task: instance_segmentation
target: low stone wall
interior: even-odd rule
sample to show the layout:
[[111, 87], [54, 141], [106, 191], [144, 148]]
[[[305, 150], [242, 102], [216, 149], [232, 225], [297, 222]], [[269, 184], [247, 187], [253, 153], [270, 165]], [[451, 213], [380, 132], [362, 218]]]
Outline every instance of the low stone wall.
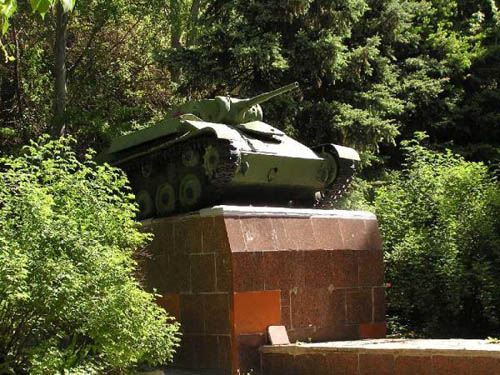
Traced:
[[263, 375], [299, 375], [303, 374], [314, 375], [500, 375], [500, 344], [491, 344], [483, 340], [460, 340], [370, 340], [282, 346], [267, 346], [261, 348]]
[[158, 302], [182, 323], [183, 340], [176, 364], [191, 368], [204, 368], [219, 369], [222, 373], [253, 372], [258, 373], [260, 369], [259, 347], [266, 344], [266, 330], [269, 325], [285, 325], [291, 341], [319, 341], [385, 337], [385, 322], [382, 247], [375, 216], [369, 213], [344, 211], [220, 206], [190, 214], [147, 221], [144, 225], [156, 234], [150, 249], [151, 257], [143, 264], [148, 288], [156, 288], [163, 296]]

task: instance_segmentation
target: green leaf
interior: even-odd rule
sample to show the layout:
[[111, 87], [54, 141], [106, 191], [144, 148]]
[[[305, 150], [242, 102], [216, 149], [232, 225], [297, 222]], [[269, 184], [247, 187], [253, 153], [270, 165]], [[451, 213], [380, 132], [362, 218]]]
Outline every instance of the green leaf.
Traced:
[[43, 1], [41, 0], [30, 0], [30, 2], [33, 12], [37, 11], [39, 7], [41, 2]]
[[75, 1], [77, 0], [60, 0], [61, 3], [65, 12], [71, 12], [73, 9], [75, 5]]
[[4, 19], [2, 25], [2, 34], [3, 36], [6, 32], [9, 26], [9, 24], [8, 19]]
[[45, 14], [48, 10], [52, 4], [52, 1], [50, 0], [40, 0], [40, 2], [37, 10], [42, 17], [44, 17]]

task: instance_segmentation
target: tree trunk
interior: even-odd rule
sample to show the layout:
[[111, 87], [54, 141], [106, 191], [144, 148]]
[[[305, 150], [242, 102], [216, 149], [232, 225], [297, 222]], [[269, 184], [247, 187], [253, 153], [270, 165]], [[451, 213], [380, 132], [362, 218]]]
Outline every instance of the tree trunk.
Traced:
[[190, 12], [191, 14], [191, 23], [189, 32], [186, 45], [190, 46], [196, 43], [198, 28], [198, 21], [200, 9], [200, 0], [192, 0], [192, 4]]
[[15, 49], [14, 71], [14, 75], [13, 79], [15, 87], [16, 92], [17, 110], [17, 115], [19, 120], [22, 119], [23, 113], [22, 92], [20, 74], [20, 47], [18, 37], [18, 32], [15, 24], [12, 24], [12, 35], [14, 43]]
[[64, 12], [64, 10], [60, 2], [57, 2], [56, 9], [56, 30], [54, 50], [55, 54], [55, 60], [54, 75], [55, 79], [54, 94], [54, 111], [53, 134], [56, 138], [65, 134], [65, 120], [66, 92], [66, 40], [68, 20], [68, 14]]

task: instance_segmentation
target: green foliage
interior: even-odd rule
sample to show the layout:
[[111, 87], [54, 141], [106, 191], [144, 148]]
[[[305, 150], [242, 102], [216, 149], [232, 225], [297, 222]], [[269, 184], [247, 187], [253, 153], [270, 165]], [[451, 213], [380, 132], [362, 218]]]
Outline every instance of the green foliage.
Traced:
[[449, 151], [442, 153], [431, 151], [420, 143], [426, 137], [419, 133], [416, 139], [402, 144], [407, 156], [403, 171], [391, 173], [387, 185], [377, 190], [375, 200], [375, 207], [384, 240], [386, 269], [386, 280], [392, 285], [388, 290], [388, 306], [390, 315], [399, 317], [401, 322], [412, 329], [426, 334], [483, 333], [485, 329], [500, 330], [500, 213], [500, 188], [497, 181], [482, 163], [468, 162]]
[[171, 360], [174, 349], [178, 344], [178, 327], [154, 301], [155, 296], [145, 292], [134, 278], [136, 263], [132, 258], [133, 253], [146, 245], [148, 235], [140, 232], [134, 219], [136, 210], [124, 174], [107, 166], [96, 166], [89, 154], [83, 163], [77, 160], [68, 140], [49, 141], [45, 138], [38, 144], [32, 142], [18, 158], [8, 157], [0, 160], [3, 166], [0, 176], [0, 372], [20, 374], [88, 374], [109, 372], [126, 373], [140, 362], [155, 364]]

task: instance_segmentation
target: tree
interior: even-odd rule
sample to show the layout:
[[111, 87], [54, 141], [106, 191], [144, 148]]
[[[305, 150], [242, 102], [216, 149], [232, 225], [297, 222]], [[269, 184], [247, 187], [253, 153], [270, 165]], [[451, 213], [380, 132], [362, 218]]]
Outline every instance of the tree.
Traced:
[[107, 166], [97, 166], [91, 160], [93, 155], [88, 155], [83, 163], [77, 160], [68, 140], [50, 141], [45, 138], [38, 144], [33, 142], [24, 151], [23, 156], [0, 159], [3, 168], [0, 174], [0, 372], [20, 374], [93, 374], [110, 372], [126, 373], [142, 362], [156, 364], [171, 360], [175, 348], [178, 344], [178, 326], [154, 301], [156, 296], [145, 292], [135, 278], [136, 264], [132, 255], [144, 247], [149, 236], [139, 231], [139, 224], [134, 220], [137, 209], [123, 173]]
[[498, 287], [500, 280], [500, 187], [497, 180], [483, 163], [469, 162], [449, 151], [442, 153], [432, 151], [422, 145], [425, 136], [418, 134], [416, 139], [402, 144], [406, 155], [403, 171], [391, 173], [386, 184], [377, 191], [374, 203], [384, 242], [386, 270], [386, 281], [392, 285], [388, 290], [388, 314], [410, 329], [429, 336], [467, 335], [472, 337], [491, 335], [500, 331], [500, 292]]

